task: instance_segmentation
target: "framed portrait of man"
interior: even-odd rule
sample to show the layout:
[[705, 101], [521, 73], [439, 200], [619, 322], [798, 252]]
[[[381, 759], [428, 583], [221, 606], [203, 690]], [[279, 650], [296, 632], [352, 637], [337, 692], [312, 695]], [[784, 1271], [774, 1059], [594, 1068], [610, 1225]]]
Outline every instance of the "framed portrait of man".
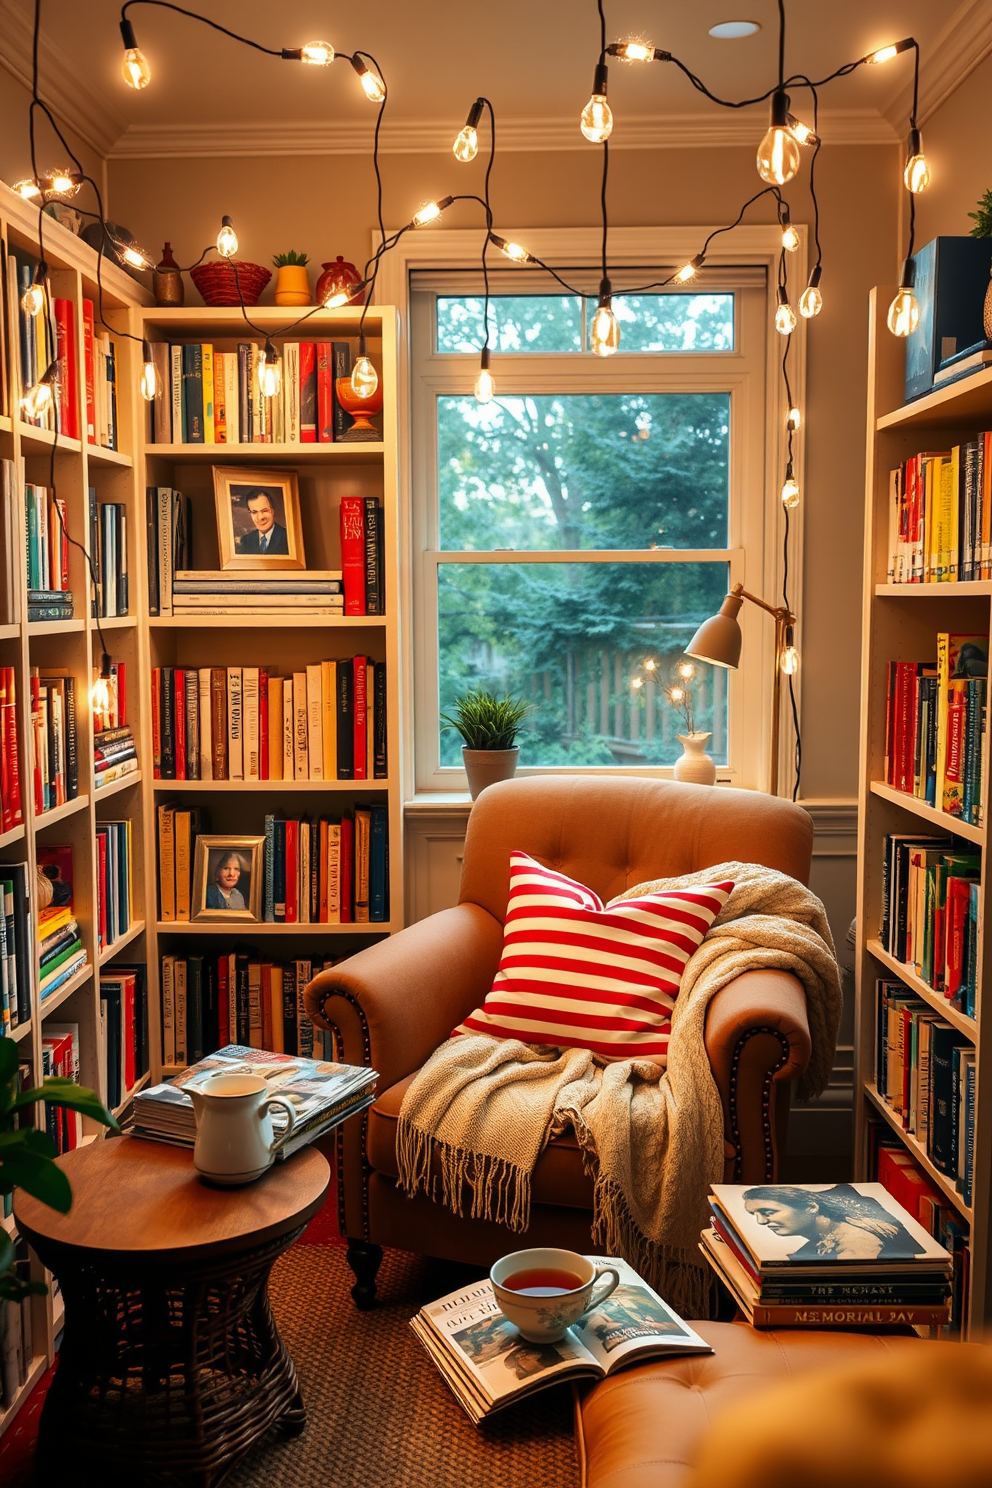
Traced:
[[306, 565], [301, 526], [297, 476], [295, 472], [255, 468], [246, 465], [235, 467], [213, 467], [218, 543], [221, 569], [266, 571], [271, 570], [304, 569]]

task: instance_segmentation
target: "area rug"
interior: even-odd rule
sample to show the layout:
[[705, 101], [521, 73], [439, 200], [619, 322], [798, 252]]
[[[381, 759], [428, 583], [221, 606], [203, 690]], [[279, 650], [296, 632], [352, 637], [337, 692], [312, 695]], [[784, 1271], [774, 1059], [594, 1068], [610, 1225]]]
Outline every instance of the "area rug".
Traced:
[[353, 1280], [341, 1247], [323, 1244], [296, 1245], [273, 1269], [269, 1292], [281, 1334], [295, 1362], [308, 1412], [307, 1431], [294, 1441], [272, 1431], [224, 1481], [224, 1488], [452, 1488], [533, 1488], [537, 1485], [578, 1488], [578, 1466], [574, 1447], [571, 1392], [566, 1385], [549, 1389], [498, 1414], [478, 1429], [470, 1423], [407, 1325], [419, 1306], [481, 1274], [398, 1252], [387, 1252], [379, 1276], [379, 1303], [371, 1312], [358, 1313], [348, 1293]]

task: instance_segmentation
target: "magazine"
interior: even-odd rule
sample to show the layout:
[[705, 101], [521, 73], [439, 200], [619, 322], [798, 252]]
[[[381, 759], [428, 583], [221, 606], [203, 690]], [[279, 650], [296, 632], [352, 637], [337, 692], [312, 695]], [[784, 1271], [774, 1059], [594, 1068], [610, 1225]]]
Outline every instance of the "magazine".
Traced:
[[669, 1355], [713, 1352], [711, 1346], [682, 1321], [624, 1260], [590, 1255], [593, 1265], [614, 1267], [620, 1272], [620, 1286], [605, 1300], [568, 1329], [560, 1341], [546, 1344], [529, 1343], [501, 1313], [488, 1279], [423, 1307], [410, 1324], [463, 1408], [476, 1424], [491, 1414], [544, 1387], [586, 1376], [601, 1378], [632, 1362]]
[[950, 1272], [952, 1256], [922, 1228], [879, 1182], [787, 1185], [714, 1185], [710, 1198], [715, 1228], [746, 1269], [758, 1274], [787, 1271], [791, 1275], [839, 1267], [883, 1275], [887, 1271]]
[[[296, 1111], [296, 1126], [290, 1139], [276, 1154], [283, 1161], [345, 1118], [369, 1106], [375, 1100], [374, 1085], [379, 1076], [374, 1069], [305, 1058], [230, 1044], [179, 1073], [174, 1079], [143, 1090], [135, 1096], [132, 1135], [192, 1148], [196, 1139], [196, 1118], [186, 1087], [216, 1073], [249, 1072], [265, 1076], [270, 1096], [277, 1094], [290, 1100]], [[275, 1107], [272, 1112], [273, 1129], [277, 1137], [287, 1126], [285, 1114]]]

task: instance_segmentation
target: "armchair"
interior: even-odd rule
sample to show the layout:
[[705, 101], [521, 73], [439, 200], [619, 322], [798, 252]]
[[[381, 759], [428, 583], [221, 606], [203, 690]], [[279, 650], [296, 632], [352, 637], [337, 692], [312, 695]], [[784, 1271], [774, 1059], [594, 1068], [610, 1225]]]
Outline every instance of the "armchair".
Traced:
[[[811, 859], [812, 825], [809, 815], [791, 803], [758, 793], [641, 778], [541, 776], [500, 783], [482, 792], [469, 817], [458, 906], [428, 917], [315, 977], [306, 991], [306, 1008], [317, 1026], [333, 1031], [339, 1059], [373, 1066], [381, 1073], [377, 1102], [361, 1117], [335, 1131], [340, 1229], [356, 1279], [352, 1294], [359, 1308], [372, 1307], [383, 1245], [486, 1267], [507, 1250], [554, 1244], [585, 1252], [591, 1250], [592, 1191], [575, 1137], [566, 1133], [550, 1142], [535, 1168], [529, 1229], [521, 1235], [488, 1221], [459, 1218], [424, 1197], [409, 1200], [398, 1187], [394, 1136], [403, 1096], [414, 1075], [460, 1020], [486, 997], [499, 963], [509, 884], [509, 854], [515, 847], [593, 888], [605, 902], [643, 881], [691, 872], [729, 860], [757, 861], [806, 883]], [[708, 1010], [704, 1039], [725, 1112], [726, 1181], [759, 1182], [773, 1180], [785, 1141], [791, 1085], [804, 1072], [811, 1050], [803, 987], [792, 975], [772, 969], [744, 974], [717, 993]]]

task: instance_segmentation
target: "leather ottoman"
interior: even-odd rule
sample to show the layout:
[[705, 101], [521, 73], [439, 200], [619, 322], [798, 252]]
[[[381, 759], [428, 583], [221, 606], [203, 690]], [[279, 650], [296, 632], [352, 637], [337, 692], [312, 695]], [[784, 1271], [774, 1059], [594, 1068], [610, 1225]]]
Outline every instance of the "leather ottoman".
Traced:
[[868, 1362], [912, 1348], [943, 1348], [947, 1345], [923, 1343], [916, 1337], [845, 1332], [785, 1330], [758, 1331], [745, 1324], [702, 1321], [691, 1325], [715, 1350], [714, 1354], [660, 1360], [634, 1367], [602, 1381], [577, 1398], [576, 1433], [583, 1488], [687, 1488], [696, 1457], [713, 1420], [725, 1408], [774, 1385], [819, 1369]]

